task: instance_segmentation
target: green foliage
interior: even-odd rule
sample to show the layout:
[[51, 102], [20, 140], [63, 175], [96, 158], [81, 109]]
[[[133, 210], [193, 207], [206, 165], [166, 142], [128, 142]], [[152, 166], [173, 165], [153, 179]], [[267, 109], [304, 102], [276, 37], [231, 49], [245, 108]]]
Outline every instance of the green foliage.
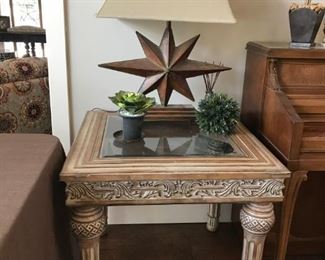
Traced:
[[233, 99], [225, 94], [210, 93], [212, 94], [207, 95], [204, 99], [199, 102], [199, 110], [196, 114], [196, 121], [199, 127], [203, 132], [211, 134], [214, 133], [221, 135], [228, 135], [232, 134], [234, 130], [237, 123], [237, 119], [239, 118], [239, 106], [237, 102]]
[[124, 91], [119, 91], [113, 97], [109, 97], [109, 99], [123, 111], [133, 115], [140, 114], [144, 113], [155, 104], [155, 98], [146, 97], [144, 94], [140, 93]]

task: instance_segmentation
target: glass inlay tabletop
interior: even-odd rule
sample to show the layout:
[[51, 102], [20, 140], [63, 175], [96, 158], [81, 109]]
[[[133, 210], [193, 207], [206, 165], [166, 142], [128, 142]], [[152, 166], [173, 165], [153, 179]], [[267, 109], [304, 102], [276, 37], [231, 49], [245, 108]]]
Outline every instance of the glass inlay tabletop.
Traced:
[[173, 156], [240, 156], [241, 152], [236, 145], [230, 138], [222, 137], [214, 135], [201, 134], [196, 124], [190, 121], [145, 121], [143, 124], [143, 139], [130, 142], [123, 141], [122, 124], [122, 118], [118, 116], [108, 116], [102, 143], [100, 158], [109, 157], [144, 157]]

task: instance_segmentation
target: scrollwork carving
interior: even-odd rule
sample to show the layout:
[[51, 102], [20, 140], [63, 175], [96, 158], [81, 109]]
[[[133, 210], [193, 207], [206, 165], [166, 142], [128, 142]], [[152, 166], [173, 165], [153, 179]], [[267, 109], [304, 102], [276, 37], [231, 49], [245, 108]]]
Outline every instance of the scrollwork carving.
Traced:
[[269, 72], [270, 76], [269, 77], [269, 81], [268, 83], [270, 88], [275, 90], [279, 90], [280, 88], [279, 80], [278, 75], [278, 69], [277, 60], [275, 59], [271, 59], [271, 61], [269, 65]]
[[186, 180], [152, 181], [109, 181], [87, 182], [78, 182], [68, 183], [66, 192], [70, 201], [86, 200], [103, 201], [128, 201], [133, 200], [172, 199], [180, 199], [217, 198], [261, 198], [282, 197], [282, 191], [284, 187], [283, 180], [271, 179], [263, 180]]

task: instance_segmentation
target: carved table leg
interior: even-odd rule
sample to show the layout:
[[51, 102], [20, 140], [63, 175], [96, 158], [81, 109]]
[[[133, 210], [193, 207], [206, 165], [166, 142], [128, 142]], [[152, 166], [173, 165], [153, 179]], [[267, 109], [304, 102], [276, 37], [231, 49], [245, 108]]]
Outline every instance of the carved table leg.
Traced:
[[275, 217], [272, 203], [249, 203], [242, 206], [240, 213], [240, 218], [242, 226], [244, 230], [244, 238], [242, 256], [242, 260], [262, 260], [265, 239], [267, 234], [271, 229], [275, 221]]
[[219, 214], [220, 216], [219, 205], [217, 204], [209, 204], [208, 218], [206, 227], [208, 231], [215, 232], [217, 230], [219, 223]]
[[73, 208], [72, 212], [71, 221], [72, 232], [76, 235], [80, 247], [82, 260], [99, 260], [99, 240], [101, 235], [104, 231], [106, 226], [106, 218], [105, 211], [104, 207], [82, 207], [78, 208]]
[[276, 257], [275, 259], [280, 260], [285, 260], [290, 232], [291, 223], [293, 214], [298, 193], [301, 185], [303, 181], [307, 179], [307, 171], [298, 171], [292, 173], [291, 176], [286, 185], [284, 200], [282, 204], [282, 208], [279, 235], [277, 248]]

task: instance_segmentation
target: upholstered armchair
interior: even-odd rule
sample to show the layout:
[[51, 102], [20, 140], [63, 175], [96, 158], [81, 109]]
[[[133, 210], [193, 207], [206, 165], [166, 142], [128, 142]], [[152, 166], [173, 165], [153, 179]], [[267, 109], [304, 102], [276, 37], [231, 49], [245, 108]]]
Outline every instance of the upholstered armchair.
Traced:
[[0, 62], [0, 133], [51, 133], [51, 126], [50, 107], [49, 96], [48, 77], [47, 58], [28, 57], [8, 60]]

